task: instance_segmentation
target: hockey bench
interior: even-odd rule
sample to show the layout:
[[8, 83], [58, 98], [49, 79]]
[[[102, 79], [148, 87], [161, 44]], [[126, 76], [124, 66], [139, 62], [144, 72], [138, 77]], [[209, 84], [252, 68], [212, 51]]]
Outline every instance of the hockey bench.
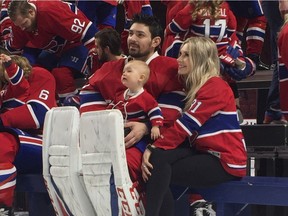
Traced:
[[[288, 206], [288, 178], [284, 177], [258, 177], [260, 176], [252, 177], [247, 176], [238, 181], [230, 181], [211, 188], [196, 190], [192, 190], [201, 194], [204, 198], [204, 199], [215, 203], [217, 207], [217, 216], [230, 216], [235, 215], [235, 209], [232, 204], [243, 204], [243, 208], [247, 204], [253, 204], [277, 206]], [[48, 196], [42, 175], [38, 174], [32, 174], [30, 175], [19, 175], [17, 178], [17, 184], [16, 191], [21, 192], [27, 192], [30, 194], [38, 195], [35, 198], [42, 194], [43, 195]], [[180, 205], [181, 201], [187, 201], [184, 196], [178, 201], [176, 201], [176, 205]], [[181, 214], [177, 209], [176, 215], [187, 215], [185, 214]], [[39, 206], [39, 199], [33, 203]], [[43, 205], [40, 209], [43, 215]], [[186, 202], [185, 204], [188, 210], [188, 205]], [[48, 206], [46, 202], [46, 209]]]
[[[262, 177], [258, 176], [254, 177], [247, 176], [238, 181], [230, 181], [211, 188], [194, 190], [194, 189], [187, 190], [190, 192], [195, 192], [201, 194], [205, 200], [210, 201], [216, 205], [216, 216], [225, 216], [242, 215], [241, 212], [249, 204], [263, 205], [280, 206], [288, 206], [288, 178], [284, 177]], [[187, 215], [187, 209], [183, 210], [183, 214], [178, 212], [179, 215]], [[187, 200], [187, 196], [182, 196], [182, 203], [183, 199]], [[238, 209], [235, 209], [235, 204], [240, 204], [242, 205], [237, 205]], [[246, 211], [245, 215], [249, 215]], [[181, 200], [175, 202], [180, 202], [181, 204]], [[182, 205], [183, 208], [183, 202]]]

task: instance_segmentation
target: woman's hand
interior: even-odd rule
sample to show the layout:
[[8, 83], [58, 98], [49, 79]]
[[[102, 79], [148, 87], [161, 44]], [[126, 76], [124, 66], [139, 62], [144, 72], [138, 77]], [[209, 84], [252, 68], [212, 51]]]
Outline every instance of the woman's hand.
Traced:
[[6, 62], [11, 61], [11, 57], [7, 55], [3, 54], [1, 54], [0, 57], [0, 62], [2, 63]]
[[142, 177], [145, 183], [146, 181], [147, 183], [149, 176], [151, 176], [151, 174], [150, 170], [154, 168], [153, 167], [151, 163], [149, 161], [150, 157], [152, 152], [148, 149], [146, 149], [143, 154], [142, 159], [142, 163], [141, 167], [142, 173]]
[[144, 123], [138, 122], [126, 122], [124, 126], [125, 128], [128, 127], [132, 130], [130, 132], [124, 139], [126, 148], [128, 148], [132, 146], [140, 140], [144, 135], [148, 133], [148, 129], [146, 125]]

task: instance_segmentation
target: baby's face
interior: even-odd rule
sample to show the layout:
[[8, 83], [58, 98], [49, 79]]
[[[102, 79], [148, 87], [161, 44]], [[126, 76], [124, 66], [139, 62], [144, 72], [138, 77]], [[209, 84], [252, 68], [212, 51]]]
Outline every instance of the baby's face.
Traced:
[[128, 88], [135, 86], [139, 83], [140, 77], [140, 73], [138, 69], [137, 71], [137, 65], [134, 63], [127, 63], [124, 68], [123, 71], [122, 75], [121, 80], [123, 84], [124, 85]]
[[137, 63], [127, 63], [124, 67], [121, 79], [121, 81], [126, 87], [131, 89], [135, 89], [139, 87], [142, 87], [142, 83], [141, 74], [142, 76], [141, 70], [141, 66], [137, 65]]

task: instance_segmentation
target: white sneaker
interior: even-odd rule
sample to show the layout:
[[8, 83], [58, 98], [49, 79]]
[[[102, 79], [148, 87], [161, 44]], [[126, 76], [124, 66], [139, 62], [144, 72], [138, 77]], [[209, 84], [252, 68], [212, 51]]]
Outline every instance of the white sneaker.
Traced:
[[216, 212], [213, 210], [212, 205], [211, 203], [206, 201], [203, 199], [193, 202], [190, 206], [190, 216], [216, 216]]

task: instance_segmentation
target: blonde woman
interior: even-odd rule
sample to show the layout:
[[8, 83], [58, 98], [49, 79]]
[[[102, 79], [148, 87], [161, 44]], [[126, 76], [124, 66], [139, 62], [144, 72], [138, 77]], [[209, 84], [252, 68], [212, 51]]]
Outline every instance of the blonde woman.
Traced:
[[163, 132], [163, 138], [155, 141], [152, 145], [148, 145], [144, 153], [142, 161], [142, 173], [143, 179], [147, 182], [146, 193], [147, 197], [146, 216], [169, 215], [174, 215], [173, 198], [169, 188], [171, 183], [183, 186], [187, 186], [195, 188], [211, 186], [234, 179], [240, 178], [246, 174], [246, 161], [247, 157], [245, 148], [244, 139], [237, 118], [235, 100], [232, 92], [229, 86], [220, 76], [220, 66], [217, 49], [215, 44], [211, 39], [203, 37], [192, 37], [184, 42], [180, 49], [178, 60], [178, 73], [180, 77], [184, 79], [187, 96], [184, 111], [179, 119], [170, 128]]

